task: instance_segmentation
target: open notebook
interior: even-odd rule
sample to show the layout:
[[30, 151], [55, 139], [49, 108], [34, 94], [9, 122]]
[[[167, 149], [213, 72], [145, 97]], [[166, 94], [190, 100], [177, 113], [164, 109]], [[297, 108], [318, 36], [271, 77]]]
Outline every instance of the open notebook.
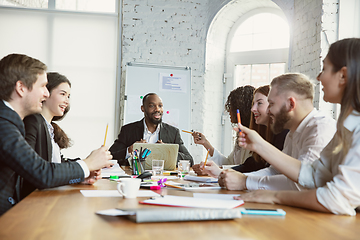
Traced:
[[134, 151], [136, 149], [140, 150], [142, 146], [143, 151], [146, 148], [151, 150], [151, 154], [146, 158], [145, 167], [146, 170], [151, 170], [152, 168], [152, 161], [153, 159], [160, 160], [165, 160], [164, 163], [164, 170], [175, 170], [176, 168], [177, 159], [179, 146], [178, 144], [164, 144], [138, 143], [134, 143], [133, 147]]

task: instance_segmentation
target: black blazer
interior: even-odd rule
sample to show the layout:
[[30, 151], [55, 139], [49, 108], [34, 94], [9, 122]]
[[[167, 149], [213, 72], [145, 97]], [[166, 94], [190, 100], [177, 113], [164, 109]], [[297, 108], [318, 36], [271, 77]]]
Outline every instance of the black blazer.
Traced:
[[49, 134], [47, 125], [44, 118], [43, 118], [41, 114], [36, 114], [25, 117], [23, 121], [25, 126], [25, 138], [26, 140], [33, 149], [44, 159], [50, 162], [51, 162], [52, 156], [52, 146], [51, 139]]
[[62, 185], [78, 183], [84, 180], [84, 172], [79, 164], [71, 161], [65, 163], [59, 164], [50, 163], [41, 158], [31, 147], [24, 138], [25, 134], [24, 124], [19, 115], [8, 107], [0, 99], [0, 216], [20, 200], [19, 177], [21, 177], [28, 181], [37, 188], [41, 189], [60, 186]]
[[[142, 120], [125, 125], [121, 128], [120, 133], [109, 150], [113, 156], [113, 159], [117, 159], [120, 165], [129, 165], [127, 160], [125, 159], [126, 153], [127, 148], [143, 138], [144, 129], [143, 118]], [[159, 140], [161, 140], [165, 143], [179, 144], [178, 160], [187, 159], [185, 160], [190, 160], [192, 166], [193, 164], [193, 158], [185, 147], [180, 135], [179, 129], [165, 123], [161, 123], [160, 128], [159, 136]]]
[[[30, 116], [25, 117], [23, 121], [25, 126], [25, 139], [29, 144], [40, 156], [40, 157], [49, 162], [51, 162], [52, 156], [52, 146], [51, 139], [49, 134], [47, 125], [45, 120], [41, 114], [28, 115]], [[37, 188], [36, 187], [24, 179], [22, 177], [20, 185], [21, 190], [20, 191], [20, 199], [24, 198]]]

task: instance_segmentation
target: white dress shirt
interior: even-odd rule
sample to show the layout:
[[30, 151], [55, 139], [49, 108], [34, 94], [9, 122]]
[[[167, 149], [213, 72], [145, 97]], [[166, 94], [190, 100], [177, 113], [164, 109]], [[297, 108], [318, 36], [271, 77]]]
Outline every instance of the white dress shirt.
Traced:
[[51, 162], [56, 163], [61, 163], [61, 154], [59, 145], [54, 141], [54, 129], [52, 125], [41, 115], [44, 119], [46, 123], [50, 137], [52, 146], [52, 157]]
[[[52, 147], [52, 157], [51, 162], [54, 163], [61, 163], [61, 153], [59, 145], [55, 142], [54, 137], [54, 129], [52, 125], [42, 116], [44, 119], [46, 123], [49, 133], [51, 141]], [[84, 178], [87, 178], [90, 174], [89, 168], [88, 167], [86, 163], [82, 160], [77, 160], [76, 162], [80, 165], [84, 173]]]
[[[160, 125], [162, 124], [158, 124], [156, 129], [153, 134], [149, 131], [144, 118], [143, 122], [144, 126], [143, 140], [144, 140], [148, 143], [156, 143], [159, 139]], [[126, 159], [130, 157], [131, 156], [128, 150], [130, 148], [128, 147], [126, 151]]]
[[143, 122], [144, 126], [143, 140], [144, 140], [148, 143], [156, 143], [159, 139], [160, 125], [162, 124], [158, 124], [156, 129], [153, 134], [149, 131], [144, 118]]
[[[282, 151], [286, 154], [303, 162], [311, 163], [320, 157], [320, 153], [333, 137], [336, 130], [336, 121], [330, 117], [323, 114], [315, 109], [313, 109], [302, 121], [294, 132], [289, 132], [285, 138], [284, 147]], [[247, 175], [246, 186], [248, 190], [264, 189], [271, 190], [301, 190], [303, 187], [289, 179], [284, 175], [277, 171], [274, 167], [273, 166], [250, 173], [244, 173]]]
[[308, 188], [317, 188], [316, 195], [320, 204], [335, 214], [357, 215], [354, 209], [360, 206], [360, 112], [353, 111], [346, 119], [344, 122], [344, 126], [347, 131], [344, 138], [350, 142], [349, 149], [346, 154], [343, 149], [336, 153], [333, 152], [340, 141], [337, 133], [328, 145], [323, 150], [319, 159], [312, 163], [306, 162], [302, 162], [299, 177], [299, 184], [300, 184]]

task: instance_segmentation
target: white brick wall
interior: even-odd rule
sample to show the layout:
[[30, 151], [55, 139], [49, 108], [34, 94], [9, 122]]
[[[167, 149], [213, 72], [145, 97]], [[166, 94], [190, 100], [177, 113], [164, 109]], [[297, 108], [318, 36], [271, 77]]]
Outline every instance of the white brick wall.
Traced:
[[[219, 1], [211, 0], [123, 0], [122, 57], [122, 80], [125, 75], [124, 69], [125, 64], [130, 61], [163, 65], [178, 66], [190, 66], [192, 70], [192, 118], [191, 122], [193, 129], [203, 132], [216, 148], [220, 147], [222, 142], [221, 117], [224, 107], [222, 76], [225, 64], [224, 60], [227, 36], [234, 22], [243, 14], [252, 9], [276, 4], [283, 10], [289, 21], [292, 31], [292, 37], [289, 63], [290, 71], [301, 71], [314, 79], [320, 70], [321, 57], [328, 47], [325, 43], [326, 35], [332, 43], [335, 38], [337, 5], [335, 0], [306, 0], [258, 0], [254, 1], [244, 0], [223, 0]], [[192, 145], [189, 150], [197, 163], [205, 158], [205, 149], [201, 146]], [[126, 82], [122, 81], [122, 91]], [[317, 100], [320, 97], [318, 88]]]

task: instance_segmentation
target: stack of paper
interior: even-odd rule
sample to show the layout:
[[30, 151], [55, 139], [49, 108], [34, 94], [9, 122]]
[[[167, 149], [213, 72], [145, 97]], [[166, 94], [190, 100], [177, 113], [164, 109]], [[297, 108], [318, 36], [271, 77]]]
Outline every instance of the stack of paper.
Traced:
[[193, 221], [216, 220], [225, 220], [237, 218], [241, 218], [241, 212], [239, 208], [233, 209], [212, 209], [196, 208], [198, 209], [190, 208], [171, 208], [168, 207], [164, 208], [152, 208], [130, 209], [110, 209], [96, 212], [97, 214], [109, 216], [126, 216], [130, 219], [137, 223], [150, 222], [162, 222], [185, 221]]
[[[84, 197], [122, 197], [122, 195], [116, 190], [80, 190]], [[150, 190], [139, 190], [137, 194], [137, 197], [160, 197], [161, 195], [157, 193]]]
[[244, 200], [230, 200], [214, 199], [210, 199], [198, 198], [178, 196], [166, 195], [167, 196], [156, 198], [152, 198], [139, 202], [143, 204], [160, 205], [166, 206], [183, 207], [203, 208], [220, 209], [230, 209], [238, 207], [244, 204]]
[[200, 177], [196, 176], [186, 175], [184, 178], [184, 180], [193, 181], [203, 182], [210, 183], [217, 183], [218, 181], [218, 179], [217, 178], [207, 177]]
[[112, 167], [108, 168], [103, 168], [101, 172], [101, 176], [104, 178], [109, 178], [111, 176], [120, 176], [127, 175], [123, 169], [121, 169], [118, 163], [115, 163]]

